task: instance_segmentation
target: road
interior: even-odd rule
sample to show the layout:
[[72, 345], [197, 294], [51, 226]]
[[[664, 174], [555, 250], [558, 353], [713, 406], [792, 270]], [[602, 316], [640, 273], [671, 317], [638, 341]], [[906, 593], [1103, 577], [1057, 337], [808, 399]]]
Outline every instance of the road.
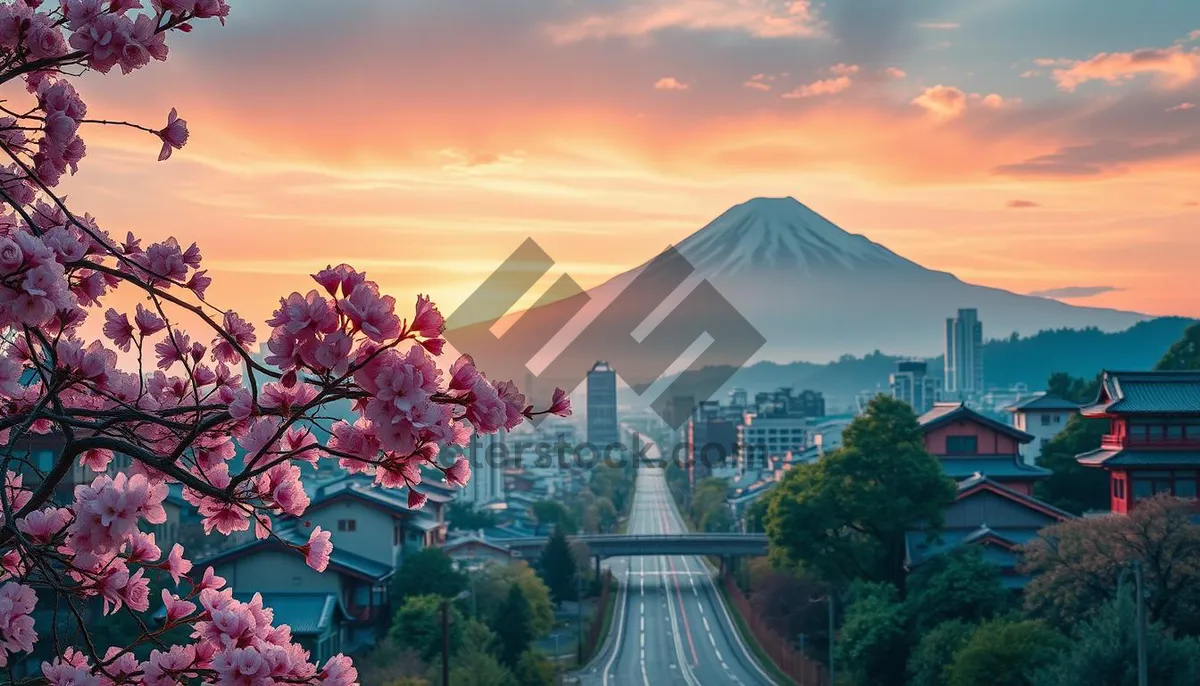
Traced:
[[[581, 683], [608, 686], [683, 684], [690, 686], [708, 686], [712, 684], [732, 684], [746, 686], [776, 683], [761, 669], [738, 633], [730, 613], [714, 583], [712, 569], [696, 556], [646, 556], [609, 560], [609, 567], [622, 584], [614, 608], [615, 615], [605, 649], [580, 676]], [[687, 530], [670, 494], [661, 468], [641, 467], [638, 473], [628, 532], [639, 534], [683, 533]]]

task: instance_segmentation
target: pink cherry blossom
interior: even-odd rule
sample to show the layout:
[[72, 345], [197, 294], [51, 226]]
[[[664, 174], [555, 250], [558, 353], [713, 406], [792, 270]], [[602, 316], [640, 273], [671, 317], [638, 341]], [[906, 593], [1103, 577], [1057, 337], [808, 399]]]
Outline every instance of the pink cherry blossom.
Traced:
[[158, 315], [138, 304], [136, 310], [134, 321], [141, 336], [150, 336], [162, 330], [166, 327], [166, 323]]
[[553, 394], [551, 406], [549, 412], [555, 415], [564, 417], [572, 415], [571, 401], [565, 390], [561, 388], [555, 388]]
[[[183, 557], [184, 549], [179, 543], [173, 545], [168, 557], [166, 564], [166, 568], [174, 582], [178, 584], [183, 576], [187, 574], [192, 568], [192, 563]], [[211, 567], [207, 570], [211, 573]]]
[[471, 476], [471, 467], [469, 461], [464, 457], [458, 457], [452, 465], [444, 471], [446, 482], [456, 486], [465, 487]]
[[168, 116], [167, 125], [157, 133], [162, 140], [163, 145], [158, 158], [160, 162], [168, 159], [174, 149], [180, 149], [186, 144], [188, 137], [188, 131], [186, 121], [179, 118], [176, 108], [172, 108]]
[[423, 508], [427, 501], [427, 495], [416, 490], [410, 488], [407, 497], [407, 506], [411, 509], [419, 509]]
[[10, 274], [14, 273], [21, 268], [24, 260], [24, 256], [18, 244], [14, 241], [6, 237], [0, 237], [0, 274]]
[[400, 319], [394, 312], [395, 299], [389, 296], [381, 296], [374, 282], [367, 281], [356, 286], [347, 298], [338, 301], [338, 306], [349, 318], [356, 328], [360, 330], [372, 341], [383, 343], [398, 336], [400, 332]]
[[167, 624], [171, 624], [191, 614], [196, 608], [195, 604], [181, 599], [164, 588], [161, 592], [161, 596], [166, 614], [166, 620]]
[[105, 322], [102, 333], [123, 351], [129, 351], [133, 340], [134, 329], [126, 314], [118, 312], [110, 307], [105, 313]]
[[341, 653], [329, 659], [321, 673], [321, 686], [352, 686], [357, 683], [358, 674], [350, 659]]
[[257, 341], [254, 326], [241, 318], [235, 312], [229, 311], [223, 315], [223, 329], [233, 341], [232, 343], [224, 337], [218, 337], [213, 340], [212, 347], [213, 356], [216, 361], [232, 364], [240, 363], [242, 359], [234, 345], [244, 350], [248, 350]]
[[421, 336], [427, 338], [435, 338], [440, 337], [445, 328], [445, 323], [444, 319], [436, 307], [432, 303], [428, 297], [422, 295], [417, 297], [415, 315], [410, 328]]
[[305, 554], [305, 559], [308, 566], [319, 572], [323, 572], [327, 567], [333, 547], [330, 541], [331, 534], [318, 526], [313, 529], [308, 542], [302, 549]]

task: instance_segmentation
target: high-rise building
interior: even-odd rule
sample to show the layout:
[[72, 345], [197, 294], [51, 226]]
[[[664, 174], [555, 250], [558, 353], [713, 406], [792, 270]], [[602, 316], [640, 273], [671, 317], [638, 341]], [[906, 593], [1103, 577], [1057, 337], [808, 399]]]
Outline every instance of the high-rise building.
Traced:
[[890, 375], [889, 380], [892, 397], [908, 403], [918, 415], [924, 414], [933, 408], [934, 404], [941, 399], [942, 380], [928, 375], [928, 363], [923, 360], [902, 360], [897, 363], [897, 370]]
[[619, 443], [620, 439], [617, 414], [617, 396], [616, 373], [606, 361], [597, 361], [587, 374], [587, 441], [602, 452], [606, 446]]
[[983, 343], [983, 329], [976, 309], [959, 309], [957, 317], [946, 319], [945, 387], [946, 394], [962, 399], [985, 390], [983, 375], [982, 347]]
[[505, 432], [500, 431], [492, 434], [473, 433], [467, 448], [469, 461], [472, 467], [472, 477], [460, 491], [459, 499], [480, 506], [491, 502], [502, 501], [505, 497], [505, 466], [516, 456], [509, 456], [506, 449]]

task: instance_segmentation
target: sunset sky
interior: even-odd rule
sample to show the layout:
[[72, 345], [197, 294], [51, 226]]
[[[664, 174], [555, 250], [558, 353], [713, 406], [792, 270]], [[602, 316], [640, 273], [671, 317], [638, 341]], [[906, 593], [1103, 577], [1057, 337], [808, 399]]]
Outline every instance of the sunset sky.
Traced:
[[255, 0], [235, 2], [226, 28], [207, 21], [190, 35], [173, 36], [171, 60], [126, 77], [84, 78], [81, 88], [93, 115], [160, 126], [172, 105], [189, 121], [191, 141], [167, 162], [157, 163], [158, 142], [128, 130], [89, 131], [89, 157], [66, 187], [72, 207], [92, 212], [109, 231], [200, 242], [215, 282], [209, 294], [260, 322], [287, 291], [310, 288], [306, 275], [329, 263], [350, 262], [404, 302], [426, 291], [450, 311], [526, 237], [533, 237], [585, 288], [642, 262], [735, 204], [755, 196], [794, 196], [848, 231], [863, 234], [912, 260], [980, 284], [1074, 298], [1070, 302], [1164, 314], [1200, 314], [1200, 3], [1175, 0], [827, 0], [342, 0]]

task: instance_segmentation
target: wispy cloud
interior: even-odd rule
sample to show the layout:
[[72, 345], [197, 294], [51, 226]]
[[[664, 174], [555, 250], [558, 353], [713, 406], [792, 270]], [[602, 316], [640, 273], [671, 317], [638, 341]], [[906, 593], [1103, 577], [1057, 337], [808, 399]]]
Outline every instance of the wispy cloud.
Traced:
[[952, 30], [960, 28], [961, 24], [957, 22], [942, 22], [929, 21], [925, 22], [920, 22], [916, 25], [920, 28], [935, 30]]
[[1064, 287], [1054, 288], [1031, 292], [1029, 295], [1037, 297], [1060, 299], [1080, 299], [1089, 298], [1104, 294], [1122, 290], [1121, 288], [1112, 286], [1068, 286]]
[[622, 8], [610, 13], [591, 14], [575, 21], [552, 25], [547, 30], [552, 39], [559, 43], [569, 43], [590, 39], [645, 36], [669, 29], [680, 29], [696, 31], [736, 31], [763, 38], [797, 38], [821, 35], [823, 26], [810, 0], [794, 0], [781, 7], [779, 3], [768, 0], [645, 0], [626, 4]]
[[663, 77], [654, 83], [654, 88], [658, 90], [679, 91], [689, 90], [690, 85], [673, 77]]
[[1165, 110], [1167, 112], [1173, 112], [1186, 111], [1191, 110], [1196, 108], [1196, 104], [1189, 102], [1184, 102], [1177, 105], [1170, 107]]
[[[1114, 83], [1131, 79], [1138, 75], [1147, 74], [1156, 76], [1161, 86], [1171, 89], [1178, 88], [1193, 82], [1200, 74], [1200, 51], [1184, 49], [1178, 46], [1168, 48], [1149, 48], [1126, 52], [1100, 53], [1086, 60], [1074, 61], [1053, 71], [1053, 77], [1061, 90], [1070, 92], [1075, 90], [1078, 86], [1089, 81], [1097, 80]], [[1052, 64], [1062, 64], [1061, 60], [1038, 60]]]
[[763, 91], [770, 91], [772, 88], [772, 83], [775, 79], [775, 76], [766, 74], [759, 73], [752, 76], [742, 84], [744, 87]]
[[1008, 200], [1007, 207], [1013, 209], [1018, 209], [1039, 208], [1043, 206], [1035, 201], [1020, 199]]
[[836, 94], [845, 90], [852, 85], [852, 80], [847, 76], [838, 76], [832, 78], [824, 79], [799, 86], [788, 92], [781, 96], [787, 99], [795, 99]]
[[884, 70], [884, 74], [889, 77], [895, 79], [904, 79], [907, 75], [905, 71], [899, 68], [895, 67], [888, 67]]

